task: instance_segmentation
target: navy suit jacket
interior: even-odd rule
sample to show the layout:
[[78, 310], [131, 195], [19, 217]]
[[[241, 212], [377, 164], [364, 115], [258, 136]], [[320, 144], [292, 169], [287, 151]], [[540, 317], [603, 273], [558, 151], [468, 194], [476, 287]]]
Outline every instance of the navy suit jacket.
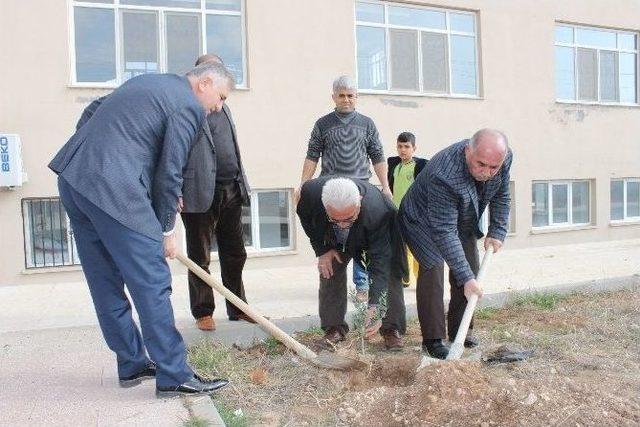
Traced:
[[463, 251], [462, 240], [469, 237], [479, 238], [483, 235], [478, 226], [479, 219], [488, 204], [490, 208], [490, 223], [487, 236], [503, 241], [507, 233], [510, 203], [509, 180], [512, 155], [510, 149], [499, 172], [491, 179], [484, 184], [484, 191], [479, 195], [476, 186], [476, 182], [470, 173], [466, 164], [464, 150], [469, 140], [464, 140], [448, 147], [433, 156], [406, 194], [402, 201], [399, 211], [400, 228], [405, 240], [421, 267], [431, 268], [443, 261], [447, 263], [454, 275], [458, 286], [475, 277]]
[[[203, 123], [189, 154], [189, 159], [183, 170], [183, 185], [182, 189], [183, 205], [182, 213], [202, 213], [209, 210], [213, 202], [215, 191], [217, 167], [216, 146], [208, 123], [211, 118], [210, 114]], [[243, 165], [237, 140], [237, 133], [231, 112], [227, 105], [223, 103], [221, 114], [225, 114], [230, 124], [235, 149], [240, 171], [239, 185], [243, 203], [249, 204], [250, 188]], [[85, 108], [76, 126], [78, 131], [95, 113], [107, 96], [103, 96], [95, 100]]]
[[170, 74], [147, 74], [130, 79], [108, 96], [97, 101], [93, 113], [79, 123], [77, 131], [50, 162], [49, 167], [63, 178], [81, 195], [126, 227], [156, 240], [162, 240], [162, 233], [172, 230], [175, 224], [178, 197], [181, 193], [182, 181], [182, 171], [187, 162], [189, 151], [205, 117], [205, 111], [195, 96], [186, 77]]

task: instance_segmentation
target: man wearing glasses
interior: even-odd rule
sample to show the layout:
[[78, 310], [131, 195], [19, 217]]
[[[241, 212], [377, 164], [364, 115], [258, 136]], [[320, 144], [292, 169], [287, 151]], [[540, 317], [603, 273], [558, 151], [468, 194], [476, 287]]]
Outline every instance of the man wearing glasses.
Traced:
[[319, 288], [319, 312], [325, 339], [333, 344], [343, 340], [349, 328], [345, 320], [347, 306], [347, 282], [346, 267], [351, 259], [364, 251], [368, 254], [368, 270], [370, 281], [368, 320], [372, 317], [381, 296], [386, 291], [388, 310], [382, 322], [367, 321], [366, 336], [371, 338], [381, 327], [386, 347], [391, 350], [400, 350], [403, 345], [401, 336], [406, 330], [404, 301], [401, 279], [406, 272], [406, 261], [404, 249], [396, 224], [396, 211], [391, 201], [373, 185], [365, 181], [331, 176], [323, 176], [308, 181], [302, 186], [297, 212], [303, 227], [318, 258]]

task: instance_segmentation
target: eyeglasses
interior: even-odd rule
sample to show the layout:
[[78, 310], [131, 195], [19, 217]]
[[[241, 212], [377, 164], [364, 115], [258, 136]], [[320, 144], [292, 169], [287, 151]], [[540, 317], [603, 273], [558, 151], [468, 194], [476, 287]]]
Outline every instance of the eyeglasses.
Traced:
[[357, 212], [350, 218], [339, 220], [334, 219], [327, 215], [327, 221], [331, 223], [336, 225], [340, 225], [345, 224], [349, 226], [345, 228], [347, 228], [351, 227], [357, 221], [358, 215], [359, 212]]

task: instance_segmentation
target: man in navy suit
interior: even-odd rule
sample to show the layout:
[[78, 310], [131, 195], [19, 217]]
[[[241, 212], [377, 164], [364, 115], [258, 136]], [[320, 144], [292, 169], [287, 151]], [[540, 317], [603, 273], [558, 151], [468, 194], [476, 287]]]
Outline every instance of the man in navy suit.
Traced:
[[[512, 156], [506, 136], [501, 132], [491, 129], [482, 129], [474, 134], [471, 139], [458, 142], [437, 153], [427, 164], [408, 191], [401, 204], [399, 214], [401, 232], [411, 251], [420, 264], [417, 282], [417, 308], [423, 340], [423, 347], [431, 356], [443, 359], [448, 355], [448, 348], [443, 341], [447, 332], [451, 342], [455, 338], [468, 298], [473, 294], [482, 295], [482, 285], [475, 280], [479, 267], [477, 239], [483, 236], [478, 226], [480, 216], [489, 204], [490, 224], [484, 243], [485, 250], [492, 245], [494, 252], [500, 249], [507, 233], [510, 201], [509, 188], [509, 178]], [[447, 318], [449, 331], [445, 331], [443, 296], [444, 286], [444, 261], [448, 264], [450, 271], [451, 296]], [[477, 345], [477, 341], [469, 335], [464, 346], [471, 347]]]
[[[185, 345], [175, 326], [171, 302], [171, 274], [165, 258], [176, 256], [175, 220], [182, 183], [182, 173], [194, 140], [208, 113], [220, 110], [233, 85], [233, 77], [220, 63], [204, 63], [183, 76], [164, 74], [143, 75], [129, 80], [104, 99], [48, 165], [57, 174], [60, 196], [71, 222], [79, 254], [103, 335], [110, 349], [116, 353], [120, 385], [127, 387], [140, 383], [142, 379], [155, 377], [157, 396], [170, 396], [178, 394], [210, 393], [226, 385], [227, 380], [205, 380], [194, 373], [187, 364]], [[130, 303], [124, 292], [125, 283], [139, 315], [142, 335], [133, 321]]]

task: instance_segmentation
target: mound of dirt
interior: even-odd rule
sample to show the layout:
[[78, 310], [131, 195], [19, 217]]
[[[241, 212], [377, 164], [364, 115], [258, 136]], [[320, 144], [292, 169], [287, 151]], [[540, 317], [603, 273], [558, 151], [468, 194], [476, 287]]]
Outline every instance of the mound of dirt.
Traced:
[[339, 410], [339, 415], [344, 422], [354, 425], [371, 426], [438, 425], [447, 425], [463, 411], [466, 415], [466, 422], [475, 421], [478, 426], [485, 420], [491, 419], [503, 425], [513, 421], [510, 410], [513, 403], [508, 399], [500, 398], [500, 393], [496, 393], [483, 370], [480, 362], [472, 361], [447, 362], [430, 365], [416, 372], [417, 363], [394, 366], [391, 360], [377, 360], [379, 371], [371, 376], [372, 385], [377, 382], [378, 387], [371, 387], [364, 391], [354, 393], [344, 402]]

